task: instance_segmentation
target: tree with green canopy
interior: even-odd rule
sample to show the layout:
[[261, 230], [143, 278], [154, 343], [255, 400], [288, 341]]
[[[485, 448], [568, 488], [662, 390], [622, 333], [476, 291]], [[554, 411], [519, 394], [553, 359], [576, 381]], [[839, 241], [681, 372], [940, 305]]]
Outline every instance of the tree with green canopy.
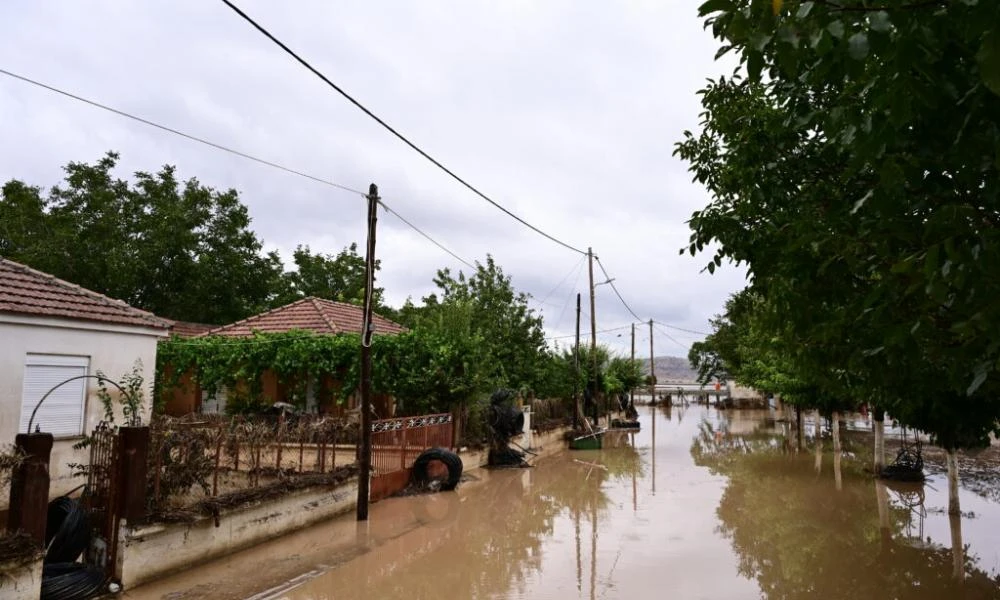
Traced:
[[974, 1], [910, 3], [736, 0], [708, 0], [699, 9], [725, 53], [735, 52], [747, 76], [712, 80], [703, 92], [703, 132], [687, 136], [677, 150], [713, 195], [713, 203], [692, 217], [692, 255], [715, 241], [721, 246], [708, 268], [711, 272], [725, 258], [748, 264], [753, 287], [782, 318], [787, 345], [801, 350], [796, 361], [811, 372], [821, 372], [828, 393], [878, 396], [897, 419], [928, 431], [954, 456], [955, 449], [983, 443], [1000, 416], [997, 370], [1000, 346], [992, 333], [1000, 319], [994, 298], [1000, 290], [1000, 235], [997, 231], [1000, 130], [1000, 97], [996, 94], [998, 4]]
[[3, 184], [0, 200], [0, 255], [167, 318], [216, 324], [236, 321], [268, 307], [278, 286], [283, 269], [277, 253], [264, 253], [262, 242], [250, 228], [250, 216], [235, 190], [218, 191], [195, 180], [179, 181], [174, 166], [165, 166], [156, 173], [138, 172], [131, 183], [112, 174], [120, 157], [111, 151], [94, 164], [72, 162], [65, 167], [65, 181], [45, 192], [16, 179]]

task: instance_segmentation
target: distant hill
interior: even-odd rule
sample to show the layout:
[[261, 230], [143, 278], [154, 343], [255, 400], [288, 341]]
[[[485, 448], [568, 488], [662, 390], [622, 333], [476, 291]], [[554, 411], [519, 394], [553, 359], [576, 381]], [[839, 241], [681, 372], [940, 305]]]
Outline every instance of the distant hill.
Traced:
[[[692, 369], [687, 358], [672, 356], [656, 356], [654, 360], [655, 375], [659, 382], [669, 381], [688, 382], [695, 383], [697, 378], [697, 372]], [[644, 364], [646, 372], [648, 373], [648, 360]]]

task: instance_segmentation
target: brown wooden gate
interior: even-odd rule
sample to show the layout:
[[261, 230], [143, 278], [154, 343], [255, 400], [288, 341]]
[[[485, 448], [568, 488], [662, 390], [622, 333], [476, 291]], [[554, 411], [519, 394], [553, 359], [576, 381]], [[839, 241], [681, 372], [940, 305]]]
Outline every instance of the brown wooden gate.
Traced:
[[114, 566], [118, 539], [119, 511], [118, 500], [120, 496], [118, 489], [121, 484], [120, 477], [120, 439], [117, 427], [107, 422], [101, 422], [91, 435], [87, 491], [84, 495], [84, 507], [87, 513], [94, 540], [87, 554], [87, 563], [104, 568], [109, 577], [114, 576]]
[[452, 415], [447, 413], [379, 420], [372, 422], [372, 479], [370, 491], [370, 500], [374, 502], [391, 495], [405, 488], [410, 478], [410, 470], [414, 461], [424, 450], [435, 447], [452, 449], [453, 441]]

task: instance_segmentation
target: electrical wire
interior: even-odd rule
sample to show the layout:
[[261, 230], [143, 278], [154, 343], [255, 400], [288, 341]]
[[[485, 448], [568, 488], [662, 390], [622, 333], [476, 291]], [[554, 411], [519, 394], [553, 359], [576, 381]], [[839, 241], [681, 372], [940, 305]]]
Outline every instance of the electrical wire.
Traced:
[[613, 290], [618, 298], [629, 313], [637, 320], [641, 322], [643, 319], [636, 314], [624, 299], [611, 278], [600, 259], [595, 256], [594, 258], [610, 286]]
[[433, 238], [387, 205], [383, 200], [378, 201], [386, 211], [394, 216], [440, 249], [471, 269], [475, 270], [476, 266], [458, 255]]
[[510, 217], [542, 236], [572, 251], [585, 255], [587, 253], [549, 234], [518, 216], [488, 196], [459, 176], [383, 120], [323, 74], [229, 0], [220, 0], [257, 30], [347, 100], [408, 146], [472, 192]]
[[704, 336], [712, 335], [713, 334], [701, 331], [687, 329], [679, 327], [669, 324], [658, 321], [653, 321], [657, 324], [669, 328], [688, 333], [697, 335]]
[[[183, 131], [150, 120], [41, 82], [19, 74], [0, 68], [0, 73], [66, 97], [146, 125], [239, 157], [326, 185], [364, 197], [368, 195], [359, 190], [264, 159], [249, 154]], [[475, 269], [475, 265], [460, 257], [412, 223], [380, 199], [379, 203], [387, 211], [416, 232], [466, 266]]]
[[675, 338], [669, 333], [663, 329], [657, 328], [659, 332], [673, 342], [682, 348], [686, 350], [690, 350], [690, 346], [682, 343]]
[[231, 154], [320, 183], [366, 197], [364, 192], [355, 189], [329, 180], [302, 172], [265, 159], [259, 158], [246, 153], [170, 127], [152, 121], [55, 87], [1, 68], [0, 73], [58, 94], [146, 125]]

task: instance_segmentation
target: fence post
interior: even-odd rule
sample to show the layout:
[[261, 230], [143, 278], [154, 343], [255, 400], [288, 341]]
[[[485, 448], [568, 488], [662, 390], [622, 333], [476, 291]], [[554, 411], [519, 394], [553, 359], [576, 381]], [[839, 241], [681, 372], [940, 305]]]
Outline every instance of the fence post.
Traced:
[[119, 432], [119, 468], [120, 512], [119, 516], [131, 524], [145, 516], [146, 502], [147, 461], [150, 438], [150, 427], [120, 427]]
[[7, 527], [9, 532], [23, 531], [32, 537], [40, 547], [44, 546], [47, 517], [50, 478], [49, 469], [53, 438], [50, 433], [16, 434], [15, 446], [26, 455], [25, 461], [13, 471], [10, 487], [9, 508]]

